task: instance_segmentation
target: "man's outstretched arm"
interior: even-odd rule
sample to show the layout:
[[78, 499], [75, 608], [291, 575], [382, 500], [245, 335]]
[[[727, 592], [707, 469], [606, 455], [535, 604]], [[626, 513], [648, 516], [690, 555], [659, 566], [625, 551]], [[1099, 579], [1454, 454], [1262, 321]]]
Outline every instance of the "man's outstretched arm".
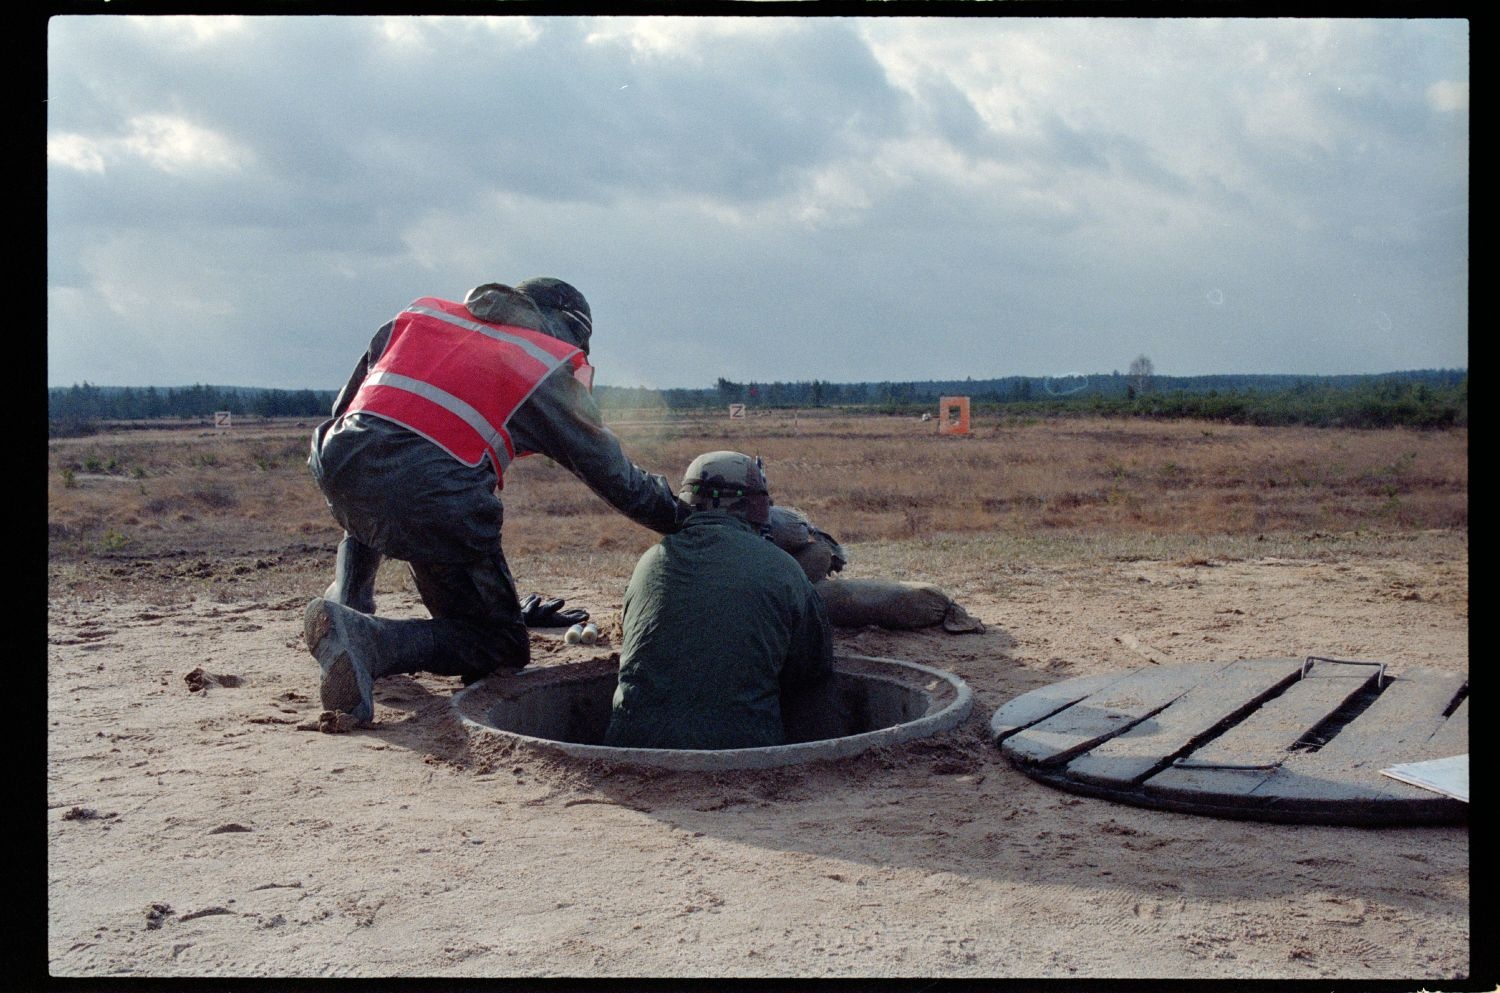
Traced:
[[564, 367], [551, 374], [511, 419], [511, 436], [519, 450], [546, 455], [575, 475], [615, 509], [639, 524], [664, 535], [677, 531], [691, 510], [676, 498], [670, 483], [662, 476], [646, 472], [627, 458], [617, 437], [604, 426], [598, 408], [588, 390]]

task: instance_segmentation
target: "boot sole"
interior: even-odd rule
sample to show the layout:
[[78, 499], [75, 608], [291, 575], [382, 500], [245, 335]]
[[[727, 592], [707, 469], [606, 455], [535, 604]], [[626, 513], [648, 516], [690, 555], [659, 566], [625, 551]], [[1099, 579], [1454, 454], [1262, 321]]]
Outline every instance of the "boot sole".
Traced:
[[373, 719], [373, 682], [352, 656], [341, 630], [328, 610], [329, 602], [316, 597], [306, 608], [304, 618], [304, 637], [309, 650], [319, 662], [322, 673], [320, 685], [320, 700], [325, 709], [349, 713], [361, 722]]
[[349, 713], [361, 720], [369, 720], [369, 709], [365, 708], [355, 668], [348, 655], [340, 653], [324, 671], [320, 686], [320, 699], [324, 709]]

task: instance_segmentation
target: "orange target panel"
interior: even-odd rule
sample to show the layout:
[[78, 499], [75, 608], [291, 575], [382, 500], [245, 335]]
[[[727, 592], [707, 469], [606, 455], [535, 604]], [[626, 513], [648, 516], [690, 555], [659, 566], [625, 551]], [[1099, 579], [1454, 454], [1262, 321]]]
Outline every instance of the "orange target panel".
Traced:
[[970, 429], [970, 397], [940, 397], [940, 419], [939, 430], [941, 434], [967, 435]]

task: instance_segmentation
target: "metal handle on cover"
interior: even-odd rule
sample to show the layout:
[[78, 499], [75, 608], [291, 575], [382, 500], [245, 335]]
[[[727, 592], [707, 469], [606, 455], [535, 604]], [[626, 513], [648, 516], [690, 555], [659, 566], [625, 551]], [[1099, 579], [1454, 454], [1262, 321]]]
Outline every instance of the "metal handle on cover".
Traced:
[[1380, 661], [1354, 660], [1337, 659], [1328, 657], [1307, 656], [1303, 664], [1299, 678], [1305, 678], [1308, 671], [1314, 662], [1326, 662], [1338, 664], [1363, 665], [1371, 665], [1379, 667], [1376, 684], [1378, 690], [1384, 686], [1386, 662]]

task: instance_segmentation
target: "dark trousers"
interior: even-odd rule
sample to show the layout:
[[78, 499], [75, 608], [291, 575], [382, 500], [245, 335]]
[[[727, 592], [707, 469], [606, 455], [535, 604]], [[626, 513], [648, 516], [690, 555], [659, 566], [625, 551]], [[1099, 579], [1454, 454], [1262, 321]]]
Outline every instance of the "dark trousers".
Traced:
[[331, 511], [346, 531], [334, 586], [352, 607], [371, 592], [375, 570], [382, 556], [406, 561], [431, 620], [383, 621], [381, 626], [392, 641], [392, 657], [401, 659], [402, 670], [461, 676], [469, 683], [501, 667], [518, 669], [529, 663], [529, 641], [515, 585], [499, 541], [503, 510], [494, 490], [494, 474], [487, 466], [465, 467], [421, 437], [378, 423], [364, 429], [329, 432], [330, 422], [319, 427], [308, 463]]
[[[422, 671], [462, 677], [466, 685], [500, 668], [520, 669], [529, 662], [529, 633], [523, 621], [513, 579], [497, 540], [491, 555], [465, 563], [412, 561], [406, 563], [432, 619], [397, 620], [380, 618], [382, 669], [411, 672]], [[324, 596], [358, 610], [373, 611], [373, 581], [382, 553], [347, 532], [338, 551], [337, 577]]]
[[516, 587], [497, 537], [491, 556], [467, 564], [412, 562], [407, 563], [424, 604], [432, 615], [439, 655], [425, 671], [462, 676], [467, 684], [499, 668], [521, 668], [529, 662], [529, 633], [523, 621]]

